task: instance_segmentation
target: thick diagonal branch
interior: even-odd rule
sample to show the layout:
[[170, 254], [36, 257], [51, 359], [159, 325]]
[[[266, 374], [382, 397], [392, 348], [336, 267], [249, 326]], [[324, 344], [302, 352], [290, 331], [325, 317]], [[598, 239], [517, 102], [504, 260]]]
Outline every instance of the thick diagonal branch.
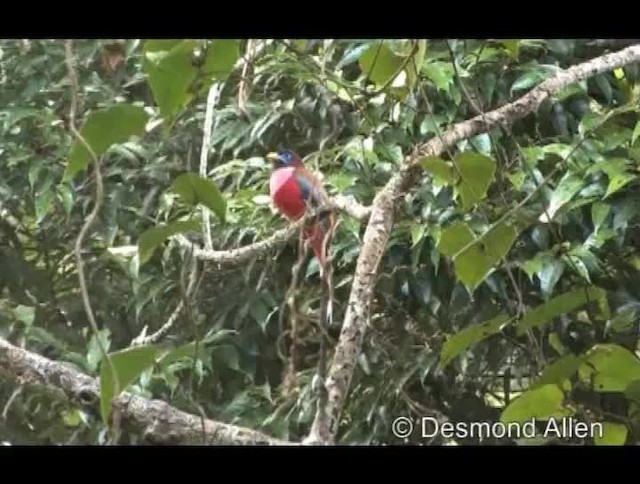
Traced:
[[[209, 420], [202, 421], [201, 417], [181, 411], [160, 400], [150, 400], [123, 392], [117, 400], [121, 410], [122, 425], [130, 430], [141, 433], [148, 442], [156, 444], [193, 445], [202, 444], [203, 440], [212, 445], [284, 445], [288, 443], [250, 429]], [[45, 385], [60, 389], [75, 403], [84, 407], [96, 408], [99, 400], [99, 385], [97, 380], [77, 370], [69, 364], [50, 360], [27, 350], [19, 348], [0, 338], [0, 381], [8, 378], [18, 381], [23, 385]]]
[[443, 134], [418, 147], [405, 161], [403, 167], [376, 196], [364, 237], [340, 337], [326, 383], [326, 387], [329, 397], [325, 415], [316, 415], [316, 422], [327, 421], [327, 426], [313, 425], [313, 431], [306, 440], [307, 443], [331, 443], [335, 441], [342, 410], [369, 320], [371, 299], [379, 263], [383, 255], [393, 223], [396, 202], [414, 185], [418, 178], [420, 158], [424, 156], [437, 156], [458, 142], [501, 125], [509, 125], [533, 112], [550, 95], [578, 81], [636, 62], [640, 61], [640, 46], [636, 45], [617, 52], [599, 57], [560, 72], [541, 84], [519, 99], [498, 109], [457, 124]]

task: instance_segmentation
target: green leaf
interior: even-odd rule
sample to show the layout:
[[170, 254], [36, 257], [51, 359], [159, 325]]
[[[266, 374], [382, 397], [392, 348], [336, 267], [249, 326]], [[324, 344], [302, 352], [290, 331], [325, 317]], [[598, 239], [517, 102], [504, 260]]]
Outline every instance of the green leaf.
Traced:
[[640, 379], [632, 381], [626, 388], [624, 393], [627, 398], [635, 402], [640, 403]]
[[[359, 63], [362, 70], [369, 79], [379, 88], [389, 86], [391, 91], [398, 94], [404, 98], [413, 87], [417, 79], [417, 73], [421, 67], [426, 49], [425, 41], [418, 41], [416, 51], [396, 48], [392, 48], [395, 41], [379, 41], [369, 45], [367, 50], [360, 56]], [[412, 42], [406, 45], [413, 45]]]
[[[140, 346], [136, 347], [128, 348], [108, 355], [112, 364], [118, 381], [121, 392], [125, 391], [127, 387], [147, 369], [154, 364], [157, 348], [152, 346]], [[111, 409], [111, 402], [115, 395], [115, 379], [108, 361], [102, 358], [101, 365], [100, 383], [101, 393], [101, 415], [104, 423], [108, 425]]]
[[632, 146], [633, 144], [634, 146], [635, 142], [640, 135], [640, 122], [639, 120], [636, 124], [632, 134], [631, 143]]
[[446, 367], [454, 358], [473, 345], [483, 340], [500, 331], [503, 326], [509, 323], [513, 319], [506, 315], [502, 314], [491, 320], [465, 328], [452, 336], [443, 344], [440, 357], [440, 364], [442, 368]]
[[592, 206], [591, 215], [592, 213], [592, 220], [594, 227], [594, 231], [598, 231], [601, 226], [609, 214], [611, 210], [611, 205], [605, 203], [599, 202], [594, 202]]
[[609, 119], [608, 115], [601, 114], [599, 113], [589, 112], [584, 115], [579, 124], [579, 133], [583, 136], [592, 131], [596, 130], [601, 126]]
[[138, 242], [139, 259], [141, 264], [147, 262], [151, 257], [156, 247], [164, 242], [168, 238], [179, 233], [199, 230], [200, 224], [196, 221], [178, 221], [165, 225], [151, 228], [142, 233], [139, 237]]
[[[118, 104], [92, 112], [88, 115], [80, 133], [97, 157], [102, 156], [112, 145], [127, 142], [131, 136], [142, 134], [149, 117], [144, 108], [127, 104]], [[85, 169], [91, 158], [91, 154], [82, 142], [75, 140], [71, 148], [66, 168], [63, 178], [63, 182], [71, 180], [76, 174]]]
[[513, 400], [511, 404], [504, 409], [500, 418], [500, 421], [505, 424], [512, 423], [524, 423], [533, 419], [543, 420], [552, 419], [559, 419], [573, 414], [573, 411], [564, 406], [564, 395], [561, 389], [555, 384], [547, 384], [532, 389], [525, 392]]
[[628, 183], [636, 178], [636, 175], [627, 172], [627, 160], [623, 158], [611, 158], [601, 161], [590, 167], [587, 173], [591, 173], [601, 171], [606, 173], [609, 179], [609, 183], [604, 198], [606, 198], [620, 189]]
[[621, 446], [625, 444], [627, 438], [628, 430], [627, 426], [623, 424], [611, 422], [602, 422], [602, 435], [598, 432], [594, 432], [594, 444], [600, 446]]
[[561, 315], [566, 314], [582, 306], [588, 302], [595, 301], [606, 297], [606, 291], [600, 288], [594, 286], [590, 286], [565, 293], [552, 299], [547, 302], [528, 311], [518, 324], [518, 334], [522, 335], [532, 328], [540, 326], [549, 323], [552, 319]]
[[457, 154], [454, 164], [460, 175], [460, 181], [457, 186], [457, 190], [460, 195], [462, 202], [461, 206], [462, 210], [467, 210], [475, 203], [484, 198], [495, 174], [496, 164], [493, 159], [478, 153], [468, 152]]
[[370, 45], [368, 49], [360, 57], [359, 62], [362, 69], [369, 79], [379, 87], [387, 85], [398, 72], [403, 62], [403, 58], [394, 54], [385, 41], [379, 41]]
[[604, 96], [609, 104], [612, 102], [613, 92], [611, 85], [605, 74], [601, 74], [597, 75], [593, 78], [596, 84]]
[[505, 47], [505, 49], [509, 52], [510, 56], [517, 60], [519, 55], [520, 39], [506, 39], [499, 42]]
[[101, 343], [104, 351], [108, 352], [111, 344], [110, 337], [110, 332], [108, 329], [104, 329], [99, 332], [98, 336], [92, 335], [87, 348], [87, 364], [90, 370], [92, 371], [96, 370], [103, 355], [102, 354], [99, 343]]
[[566, 267], [565, 261], [561, 259], [553, 259], [546, 262], [537, 274], [540, 281], [540, 285], [542, 293], [546, 298], [553, 293], [553, 290], [565, 271]]
[[361, 56], [370, 46], [368, 43], [366, 44], [362, 44], [355, 47], [345, 52], [345, 54], [338, 64], [336, 66], [337, 70], [341, 69], [345, 66], [350, 64], [358, 60]]
[[633, 382], [640, 379], [640, 361], [635, 355], [625, 348], [621, 346], [613, 344], [600, 344], [595, 346], [587, 352], [584, 365], [580, 368], [580, 377], [587, 384], [593, 384], [593, 389], [597, 392], [624, 392], [629, 386]]
[[535, 383], [533, 387], [537, 387], [549, 384], [556, 384], [561, 385], [566, 380], [576, 373], [583, 362], [583, 358], [572, 354], [566, 354], [545, 368], [540, 376]]
[[161, 115], [165, 120], [165, 127], [172, 126], [175, 118], [182, 108], [188, 104], [195, 93], [190, 89], [197, 76], [197, 70], [192, 61], [193, 52], [198, 43], [194, 41], [183, 40], [178, 42], [170, 41], [146, 41], [144, 50], [142, 68], [148, 76], [149, 83]]
[[553, 192], [547, 210], [540, 215], [539, 221], [545, 223], [550, 223], [559, 209], [561, 208], [575, 196], [585, 184], [584, 177], [568, 172], [562, 178]]
[[514, 91], [523, 90], [529, 89], [538, 84], [542, 82], [553, 75], [553, 72], [549, 71], [549, 70], [537, 68], [537, 69], [526, 73], [519, 77], [512, 85], [510, 90], [510, 94], [513, 95]]
[[22, 305], [17, 305], [13, 310], [14, 317], [28, 327], [32, 325], [35, 319], [35, 309], [36, 308]]
[[447, 93], [449, 92], [450, 87], [453, 83], [455, 72], [453, 67], [450, 63], [437, 61], [435, 62], [430, 62], [424, 65], [422, 70], [427, 78], [433, 82], [437, 89]]
[[[196, 342], [191, 342], [172, 349], [161, 355], [158, 359], [158, 364], [163, 365], [167, 365], [176, 361], [182, 358], [188, 357], [191, 358], [195, 356]], [[205, 345], [201, 342], [199, 345], [200, 349]]]
[[211, 180], [201, 177], [194, 173], [183, 173], [175, 179], [169, 190], [179, 195], [185, 203], [194, 206], [197, 204], [202, 204], [217, 215], [223, 223], [226, 219], [226, 202], [221, 193], [217, 185]]
[[237, 39], [214, 39], [207, 48], [205, 60], [203, 69], [206, 76], [212, 79], [221, 80], [225, 79], [234, 67], [240, 55], [240, 41]]
[[475, 238], [473, 233], [467, 225], [461, 222], [457, 222], [443, 231], [438, 246], [442, 254], [453, 257], [456, 275], [470, 290], [474, 290], [477, 286], [491, 271], [496, 264], [507, 254], [518, 234], [518, 230], [516, 226], [506, 221], [493, 227], [479, 241]]
[[452, 185], [456, 180], [454, 169], [452, 164], [447, 162], [439, 157], [429, 156], [421, 159], [420, 163], [423, 168], [434, 177], [434, 180], [440, 185]]

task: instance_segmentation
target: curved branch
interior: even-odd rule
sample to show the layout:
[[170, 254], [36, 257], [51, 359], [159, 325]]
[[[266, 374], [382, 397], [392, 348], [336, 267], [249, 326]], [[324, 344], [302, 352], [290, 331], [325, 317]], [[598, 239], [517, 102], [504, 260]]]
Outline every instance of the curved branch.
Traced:
[[[457, 124], [439, 136], [420, 146], [406, 159], [402, 168], [375, 197], [358, 262], [340, 337], [326, 383], [329, 400], [324, 415], [317, 414], [310, 435], [305, 439], [305, 443], [334, 443], [337, 434], [341, 413], [364, 337], [370, 314], [370, 306], [376, 274], [390, 234], [396, 203], [418, 179], [421, 156], [437, 156], [460, 141], [500, 125], [509, 125], [533, 112], [547, 97], [571, 84], [640, 60], [640, 46], [636, 45], [615, 53], [604, 55], [560, 72], [541, 84], [519, 99], [498, 109]], [[328, 425], [318, 425], [325, 420]]]
[[[271, 437], [254, 430], [210, 420], [204, 420], [204, 425], [201, 417], [184, 412], [160, 400], [150, 400], [123, 392], [117, 400], [121, 411], [122, 424], [144, 436], [147, 441], [156, 444], [174, 444], [193, 445], [202, 444], [204, 426], [204, 440], [210, 445], [295, 445]], [[77, 370], [69, 364], [50, 360], [27, 350], [19, 348], [0, 338], [0, 375], [6, 375], [22, 384], [43, 385], [59, 388], [73, 401], [84, 407], [95, 409], [99, 401], [99, 384], [95, 379]]]
[[[173, 238], [178, 244], [193, 251], [194, 256], [199, 259], [208, 261], [222, 265], [238, 265], [253, 259], [263, 257], [271, 251], [284, 245], [295, 236], [307, 218], [304, 218], [282, 229], [278, 230], [265, 240], [235, 249], [223, 250], [210, 250], [202, 249], [182, 235], [178, 235]], [[344, 212], [359, 220], [364, 220], [371, 214], [371, 207], [367, 207], [360, 204], [351, 197], [338, 196], [333, 198], [327, 209]], [[308, 219], [314, 215], [310, 214]]]

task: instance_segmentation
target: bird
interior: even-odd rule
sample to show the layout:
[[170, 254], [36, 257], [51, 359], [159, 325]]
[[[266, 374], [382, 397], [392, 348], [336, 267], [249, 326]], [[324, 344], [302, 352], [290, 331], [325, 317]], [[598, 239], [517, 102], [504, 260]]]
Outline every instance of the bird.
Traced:
[[[289, 220], [294, 221], [298, 220], [306, 214], [309, 208], [316, 208], [326, 204], [329, 200], [329, 196], [320, 180], [306, 168], [298, 155], [290, 149], [284, 149], [266, 155], [266, 159], [272, 163], [273, 167], [270, 179], [270, 196], [273, 204], [280, 214]], [[328, 243], [335, 225], [335, 215], [331, 212], [324, 212], [303, 228], [302, 235], [305, 243], [309, 245], [318, 261], [322, 279], [326, 277], [325, 265]]]

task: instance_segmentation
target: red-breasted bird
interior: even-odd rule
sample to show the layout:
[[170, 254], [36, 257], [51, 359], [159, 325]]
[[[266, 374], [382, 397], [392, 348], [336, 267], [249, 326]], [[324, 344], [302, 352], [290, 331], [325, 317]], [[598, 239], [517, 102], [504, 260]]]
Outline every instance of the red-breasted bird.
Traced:
[[[327, 202], [329, 198], [321, 182], [308, 170], [304, 166], [299, 156], [287, 148], [276, 153], [269, 153], [266, 158], [273, 163], [273, 169], [270, 180], [270, 195], [273, 203], [277, 210], [288, 219], [294, 221], [299, 219], [306, 214], [308, 208], [315, 208]], [[319, 264], [321, 277], [325, 277], [324, 265], [326, 259], [328, 239], [327, 234], [335, 227], [335, 215], [331, 212], [325, 212], [305, 227], [302, 233], [302, 237], [311, 248]]]

